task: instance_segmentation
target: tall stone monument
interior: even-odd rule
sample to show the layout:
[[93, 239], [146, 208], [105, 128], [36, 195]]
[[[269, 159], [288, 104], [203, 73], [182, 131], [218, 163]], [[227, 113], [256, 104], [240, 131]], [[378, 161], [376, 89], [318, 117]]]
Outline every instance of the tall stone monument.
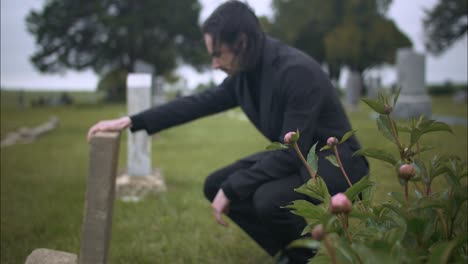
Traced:
[[[146, 176], [152, 174], [151, 157], [151, 139], [145, 131], [139, 131], [137, 132], [128, 134], [128, 174], [131, 176]], [[129, 74], [127, 78], [127, 101], [128, 115], [132, 115], [151, 107], [151, 94], [152, 76], [149, 74], [140, 73], [136, 74]]]
[[375, 99], [377, 98], [381, 88], [381, 81], [380, 77], [371, 76], [369, 77], [368, 77], [366, 81], [367, 91], [367, 97], [371, 99]]
[[402, 48], [397, 51], [397, 69], [398, 87], [401, 89], [398, 101], [394, 108], [392, 115], [396, 118], [406, 119], [417, 118], [423, 114], [426, 118], [431, 118], [432, 106], [431, 99], [426, 92], [425, 73], [425, 55], [414, 52], [411, 48]]
[[362, 81], [361, 74], [358, 72], [354, 71], [350, 71], [349, 75], [346, 82], [346, 95], [345, 99], [347, 108], [352, 111], [358, 109], [362, 86]]
[[[119, 176], [116, 181], [117, 191], [117, 196], [126, 201], [138, 201], [147, 194], [166, 190], [165, 184], [161, 175], [160, 171], [152, 167], [151, 156], [151, 137], [147, 135], [147, 131], [139, 131], [134, 133], [128, 133], [128, 151], [127, 170], [125, 174]], [[127, 107], [129, 116], [145, 110], [151, 107], [152, 103], [152, 98], [151, 93], [153, 82], [152, 74], [148, 73], [129, 73], [127, 79]]]

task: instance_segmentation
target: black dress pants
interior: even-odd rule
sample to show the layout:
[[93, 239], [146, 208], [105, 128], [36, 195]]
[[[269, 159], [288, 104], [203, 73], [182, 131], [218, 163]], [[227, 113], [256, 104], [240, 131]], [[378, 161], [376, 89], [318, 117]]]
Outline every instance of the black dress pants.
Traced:
[[[304, 199], [313, 202], [310, 198], [302, 194], [295, 192], [294, 189], [305, 183], [310, 177], [304, 177], [298, 170], [298, 174], [288, 175], [282, 178], [269, 181], [260, 185], [252, 196], [244, 200], [230, 202], [228, 217], [232, 220], [239, 226], [269, 254], [273, 256], [281, 250], [285, 249], [289, 243], [299, 238], [301, 233], [306, 225], [305, 219], [290, 212], [290, 210], [282, 207], [291, 203], [292, 201]], [[209, 175], [205, 181], [204, 190], [205, 195], [211, 203], [219, 190], [222, 183], [232, 174], [240, 170], [247, 170], [255, 164], [256, 159], [251, 156], [240, 160]], [[333, 194], [337, 192], [346, 190], [347, 184], [344, 179], [340, 170], [332, 165], [323, 158], [319, 158], [319, 175], [329, 175], [329, 177], [323, 177], [329, 187], [329, 191]], [[285, 250], [285, 252], [292, 263], [306, 263], [314, 254], [310, 250], [300, 249]], [[343, 166], [361, 167], [366, 170], [358, 176], [352, 177], [351, 181], [355, 182], [361, 178], [367, 171], [367, 163], [364, 158], [358, 157], [351, 163], [351, 158], [342, 160], [346, 165]]]

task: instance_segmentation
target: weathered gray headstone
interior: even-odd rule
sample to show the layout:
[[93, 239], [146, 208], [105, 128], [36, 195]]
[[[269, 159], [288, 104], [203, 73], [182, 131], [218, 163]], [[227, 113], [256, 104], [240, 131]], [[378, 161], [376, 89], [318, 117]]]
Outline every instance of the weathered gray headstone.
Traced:
[[77, 264], [77, 256], [78, 255], [66, 252], [40, 248], [41, 249], [36, 249], [26, 258], [25, 264]]
[[379, 77], [369, 76], [371, 77], [367, 78], [367, 84], [366, 82], [367, 88], [367, 97], [371, 99], [375, 99], [377, 98], [381, 88], [381, 82]]
[[[128, 174], [131, 176], [146, 176], [152, 174], [151, 155], [151, 139], [145, 131], [139, 131], [128, 135]], [[138, 73], [128, 74], [127, 81], [127, 100], [128, 114], [132, 115], [151, 107], [151, 92], [152, 78], [150, 74]]]
[[[166, 190], [162, 175], [158, 169], [152, 168], [151, 159], [151, 139], [144, 130], [134, 133], [128, 134], [128, 166], [127, 171], [123, 174], [118, 176], [116, 183], [117, 189], [117, 194], [119, 198], [125, 201], [138, 201], [148, 193], [155, 193]], [[152, 75], [148, 73], [134, 73], [127, 76], [127, 96], [128, 114], [132, 115], [147, 109], [151, 107], [151, 98]]]
[[431, 99], [426, 92], [425, 75], [425, 55], [414, 52], [411, 48], [402, 48], [397, 51], [397, 69], [398, 85], [401, 90], [398, 101], [394, 108], [392, 115], [397, 118], [407, 119], [416, 118], [423, 115], [428, 119], [431, 115]]
[[111, 233], [113, 207], [115, 194], [115, 184], [119, 149], [120, 133], [112, 132], [101, 132], [92, 137], [90, 144], [90, 156], [84, 216], [82, 231], [81, 246], [78, 261], [79, 264], [102, 264], [107, 263]]
[[164, 88], [164, 80], [161, 78], [153, 78], [153, 100], [152, 98], [153, 104], [154, 106], [158, 106], [166, 103], [167, 101], [166, 95], [163, 86]]
[[354, 110], [358, 109], [362, 86], [362, 81], [361, 74], [358, 72], [354, 71], [350, 71], [349, 75], [346, 82], [346, 103], [349, 110]]
[[112, 217], [115, 192], [115, 184], [119, 149], [120, 133], [114, 132], [100, 132], [93, 136], [90, 143], [89, 168], [86, 193], [80, 252], [78, 258], [76, 254], [43, 248], [35, 249], [27, 258], [24, 264], [105, 264], [108, 260], [109, 247], [111, 235]]

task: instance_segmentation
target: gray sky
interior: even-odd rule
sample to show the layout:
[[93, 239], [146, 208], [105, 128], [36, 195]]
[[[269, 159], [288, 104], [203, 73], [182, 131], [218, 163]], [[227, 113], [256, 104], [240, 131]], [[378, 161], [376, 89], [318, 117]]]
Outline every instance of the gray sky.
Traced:
[[[60, 89], [64, 88], [94, 90], [98, 79], [91, 71], [81, 72], [68, 72], [64, 75], [39, 74], [33, 67], [29, 61], [29, 56], [34, 52], [35, 46], [33, 37], [27, 33], [25, 25], [24, 18], [31, 9], [40, 9], [44, 2], [43, 0], [1, 0], [1, 86], [7, 88], [45, 89], [44, 88]], [[456, 82], [467, 82], [467, 36], [466, 35], [449, 50], [439, 57], [426, 56], [426, 82], [443, 82], [449, 80]], [[412, 40], [416, 51], [424, 53], [422, 21], [423, 9], [432, 7], [438, 0], [394, 0], [388, 15], [395, 20], [400, 29], [406, 33]], [[177, 71], [187, 79], [188, 85], [192, 87], [200, 82], [204, 82], [211, 78], [220, 81], [225, 75], [218, 71], [211, 71], [204, 74], [198, 74], [189, 67], [182, 67]], [[248, 0], [258, 15], [264, 15], [271, 16], [270, 0]], [[202, 21], [224, 0], [201, 0], [203, 7], [201, 15]], [[395, 74], [393, 69], [386, 67], [379, 72], [386, 84], [395, 81]], [[342, 78], [346, 77], [345, 71]]]

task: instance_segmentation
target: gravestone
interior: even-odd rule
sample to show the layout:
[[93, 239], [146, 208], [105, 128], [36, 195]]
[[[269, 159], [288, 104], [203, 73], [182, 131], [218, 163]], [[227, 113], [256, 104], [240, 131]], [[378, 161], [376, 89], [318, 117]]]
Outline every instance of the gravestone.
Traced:
[[60, 251], [42, 248], [36, 249], [26, 258], [25, 264], [77, 264], [77, 256], [76, 254]]
[[346, 103], [348, 110], [349, 110], [353, 111], [358, 109], [362, 86], [362, 81], [361, 74], [358, 72], [354, 71], [350, 71], [349, 75], [346, 82]]
[[423, 54], [419, 54], [415, 52], [410, 48], [397, 49], [397, 69], [398, 87], [401, 89], [397, 104], [395, 106], [392, 115], [396, 118], [406, 119], [417, 118], [422, 115], [430, 119], [432, 110], [431, 104], [431, 99], [426, 92], [425, 75], [425, 57]]
[[[165, 185], [159, 170], [152, 168], [151, 159], [151, 138], [145, 130], [128, 134], [128, 140], [127, 171], [118, 177], [116, 182], [117, 188], [117, 193], [118, 197], [125, 201], [138, 201], [144, 196], [149, 193], [155, 193], [166, 190]], [[153, 82], [151, 73], [133, 73], [128, 75], [127, 80], [127, 101], [128, 115], [132, 115], [150, 108], [152, 99], [151, 92]]]
[[377, 77], [371, 76], [367, 78], [367, 84], [366, 82], [367, 90], [367, 97], [371, 99], [375, 99], [377, 98], [381, 88], [381, 82], [379, 77]]
[[89, 163], [85, 204], [80, 251], [78, 257], [76, 254], [48, 249], [35, 249], [27, 258], [25, 264], [104, 264], [108, 262], [108, 257], [111, 234], [112, 219], [115, 189], [115, 183], [118, 159], [120, 137], [120, 133], [114, 132], [99, 132], [92, 137], [90, 142]]
[[113, 207], [115, 194], [115, 183], [119, 149], [120, 133], [107, 133], [99, 133], [91, 139], [90, 146], [90, 157], [85, 206], [84, 218], [82, 230], [81, 247], [78, 259], [78, 264], [103, 263], [107, 263], [111, 233]]
[[[128, 172], [129, 176], [146, 176], [152, 174], [151, 157], [151, 139], [145, 131], [139, 131], [137, 132], [128, 134]], [[127, 78], [127, 101], [128, 115], [132, 115], [147, 109], [151, 108], [151, 92], [152, 78], [150, 74], [139, 73], [137, 74], [129, 74]]]

